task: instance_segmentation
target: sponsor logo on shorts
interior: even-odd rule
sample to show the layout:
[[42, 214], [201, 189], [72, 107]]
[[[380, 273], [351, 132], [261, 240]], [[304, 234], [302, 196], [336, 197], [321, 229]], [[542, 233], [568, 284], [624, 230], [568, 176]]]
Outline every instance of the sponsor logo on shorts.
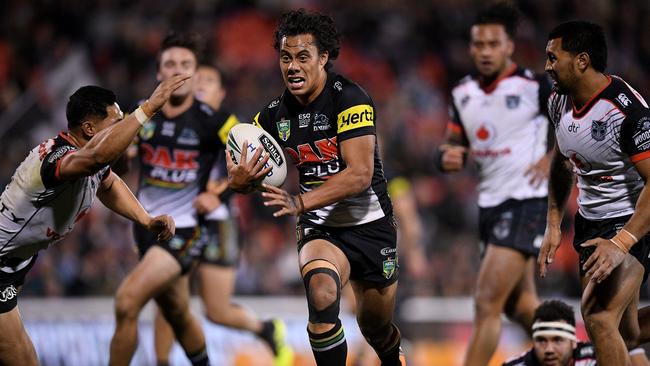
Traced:
[[18, 292], [16, 288], [12, 285], [10, 285], [4, 289], [0, 292], [0, 302], [6, 302], [11, 300], [15, 297], [17, 296]]
[[185, 240], [179, 237], [173, 237], [169, 242], [169, 247], [172, 249], [176, 250], [180, 250], [185, 244]]
[[397, 267], [397, 260], [392, 258], [388, 258], [388, 259], [383, 261], [383, 275], [386, 279], [390, 279], [394, 274]]
[[381, 249], [380, 253], [384, 256], [388, 256], [389, 255], [397, 252], [397, 248], [386, 247], [382, 249]]
[[493, 233], [497, 240], [501, 240], [505, 239], [510, 235], [513, 218], [513, 214], [512, 210], [507, 212], [504, 212], [501, 216], [499, 220], [495, 225], [493, 229]]

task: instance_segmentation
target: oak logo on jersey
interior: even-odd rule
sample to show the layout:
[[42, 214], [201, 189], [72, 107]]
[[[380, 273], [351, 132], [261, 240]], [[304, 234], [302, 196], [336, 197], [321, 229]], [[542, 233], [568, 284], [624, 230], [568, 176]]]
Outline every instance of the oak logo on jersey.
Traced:
[[508, 109], [515, 109], [519, 106], [520, 102], [520, 98], [521, 99], [519, 95], [507, 95], [506, 98], [506, 105]]
[[603, 141], [605, 138], [607, 130], [607, 121], [592, 120], [591, 133], [591, 135], [594, 140], [599, 141]]
[[345, 132], [354, 129], [364, 127], [374, 126], [374, 108], [369, 105], [366, 104], [362, 105], [357, 105], [349, 108], [339, 113], [337, 119], [338, 133]]
[[279, 138], [286, 142], [289, 138], [290, 134], [290, 120], [287, 120], [283, 118], [280, 121], [276, 122], [277, 129], [278, 131]]

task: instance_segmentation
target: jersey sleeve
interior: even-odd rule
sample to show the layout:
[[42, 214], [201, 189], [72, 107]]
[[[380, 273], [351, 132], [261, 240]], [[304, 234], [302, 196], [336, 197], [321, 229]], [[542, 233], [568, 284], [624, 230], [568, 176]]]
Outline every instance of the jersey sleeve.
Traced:
[[221, 126], [218, 131], [218, 138], [221, 143], [225, 146], [227, 142], [228, 135], [230, 131], [231, 128], [240, 122], [237, 117], [233, 114], [230, 114], [225, 121]]
[[349, 84], [344, 87], [339, 98], [337, 109], [337, 138], [339, 142], [351, 138], [366, 135], [372, 135], [376, 134], [375, 124], [376, 118], [376, 112], [372, 101], [362, 88], [355, 84]]
[[55, 146], [44, 158], [42, 163], [40, 172], [42, 181], [46, 188], [51, 188], [61, 183], [62, 181], [60, 174], [60, 165], [63, 158], [68, 155], [77, 151], [77, 147], [66, 145], [61, 146]]
[[449, 105], [448, 111], [449, 115], [449, 119], [446, 127], [448, 132], [447, 134], [448, 136], [459, 135], [461, 136], [461, 141], [459, 141], [462, 145], [466, 146], [470, 145], [467, 136], [457, 108], [453, 100], [452, 100]]
[[620, 140], [621, 150], [627, 154], [633, 163], [650, 158], [650, 109], [644, 108], [638, 108], [626, 116], [621, 126]]

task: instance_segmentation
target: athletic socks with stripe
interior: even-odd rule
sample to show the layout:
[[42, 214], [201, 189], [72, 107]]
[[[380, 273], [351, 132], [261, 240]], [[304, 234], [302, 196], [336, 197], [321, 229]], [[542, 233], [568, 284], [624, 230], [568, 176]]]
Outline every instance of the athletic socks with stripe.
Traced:
[[317, 366], [324, 366], [345, 365], [347, 356], [347, 343], [345, 337], [343, 328], [340, 319], [337, 319], [335, 326], [330, 330], [321, 334], [315, 334], [308, 330], [309, 339], [316, 362]]
[[205, 347], [203, 349], [197, 352], [191, 354], [187, 353], [186, 354], [192, 365], [193, 366], [210, 366], [207, 350]]

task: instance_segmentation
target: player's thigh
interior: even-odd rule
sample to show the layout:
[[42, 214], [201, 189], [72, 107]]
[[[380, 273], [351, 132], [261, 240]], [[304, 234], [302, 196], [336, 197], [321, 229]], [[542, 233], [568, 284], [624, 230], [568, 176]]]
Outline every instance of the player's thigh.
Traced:
[[177, 260], [168, 252], [164, 249], [157, 246], [149, 248], [142, 259], [125, 279], [118, 290], [117, 297], [128, 297], [142, 306], [150, 299], [166, 289], [173, 281], [181, 276], [181, 267]]
[[230, 303], [234, 288], [236, 275], [235, 268], [231, 266], [223, 266], [203, 263], [198, 266], [197, 272], [200, 280], [200, 293], [204, 303], [208, 312], [213, 311], [218, 311]]
[[5, 313], [0, 314], [0, 365], [13, 366], [23, 366], [38, 365], [38, 361], [34, 347], [26, 331], [19, 312], [18, 307], [14, 307], [13, 309]]
[[588, 280], [584, 275], [581, 279], [584, 288], [581, 301], [582, 314], [586, 316], [598, 314], [604, 314], [614, 321], [618, 323], [629, 304], [633, 302], [638, 295], [639, 289], [643, 281], [644, 269], [637, 259], [630, 255], [627, 255], [621, 264], [602, 282], [598, 284]]
[[183, 275], [171, 281], [167, 287], [155, 296], [155, 300], [160, 310], [168, 321], [174, 320], [184, 314], [189, 310], [190, 300], [190, 296], [189, 275]]
[[525, 275], [526, 270], [529, 265], [529, 259], [524, 255], [516, 250], [510, 248], [488, 244], [483, 258], [481, 264], [477, 281], [476, 292], [476, 297], [482, 301], [495, 302], [505, 302], [508, 297]]
[[303, 276], [312, 269], [322, 267], [330, 267], [338, 273], [341, 283], [341, 287], [347, 284], [350, 274], [350, 263], [342, 250], [333, 243], [324, 239], [314, 239], [304, 244], [299, 252], [299, 263]]
[[357, 314], [357, 318], [361, 326], [375, 325], [379, 327], [387, 324], [392, 320], [394, 311], [397, 286], [397, 281], [385, 287], [379, 287], [375, 284], [370, 282], [352, 280], [351, 283], [356, 301]]

